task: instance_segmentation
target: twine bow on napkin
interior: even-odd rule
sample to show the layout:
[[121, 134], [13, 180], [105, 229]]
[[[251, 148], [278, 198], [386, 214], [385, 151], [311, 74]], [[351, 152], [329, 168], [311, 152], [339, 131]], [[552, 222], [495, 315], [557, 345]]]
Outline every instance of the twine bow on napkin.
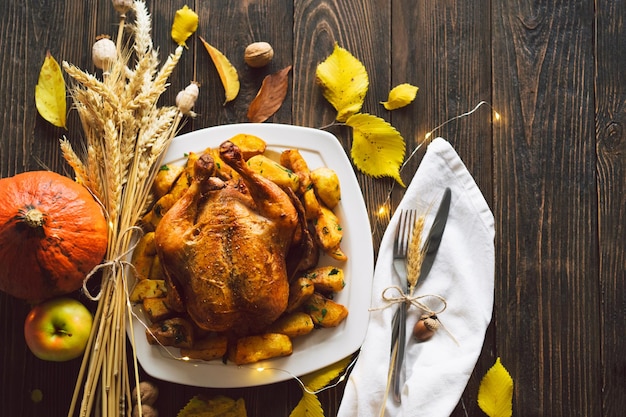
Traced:
[[[431, 224], [434, 214], [427, 209], [439, 198], [446, 187], [451, 187], [452, 199], [450, 213], [439, 251], [429, 277], [418, 289], [414, 297], [417, 301], [423, 294], [435, 294], [445, 301], [445, 310], [438, 317], [448, 332], [437, 332], [429, 341], [418, 343], [408, 337], [405, 353], [405, 383], [401, 392], [401, 403], [396, 403], [391, 397], [386, 395], [390, 357], [393, 308], [379, 308], [388, 303], [388, 289], [398, 284], [392, 265], [393, 239], [398, 220], [399, 209], [391, 220], [382, 240], [374, 274], [371, 308], [367, 333], [356, 364], [348, 380], [338, 415], [342, 417], [396, 416], [415, 417], [448, 417], [460, 399], [481, 351], [486, 330], [492, 316], [494, 283], [494, 221], [492, 213], [474, 180], [453, 148], [445, 139], [437, 138], [430, 143], [398, 209], [416, 208], [425, 212], [427, 225]], [[407, 328], [409, 333], [423, 312], [415, 302], [407, 312]]]

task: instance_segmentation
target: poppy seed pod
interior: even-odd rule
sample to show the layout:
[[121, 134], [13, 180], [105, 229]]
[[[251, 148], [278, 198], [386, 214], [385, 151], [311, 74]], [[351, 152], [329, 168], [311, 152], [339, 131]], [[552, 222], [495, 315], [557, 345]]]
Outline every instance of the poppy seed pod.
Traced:
[[191, 110], [194, 106], [199, 94], [199, 86], [197, 82], [191, 82], [186, 88], [178, 93], [176, 97], [176, 105], [183, 114], [188, 115], [193, 115]]
[[112, 64], [117, 57], [117, 49], [115, 44], [110, 38], [106, 36], [102, 36], [95, 42], [92, 48], [92, 59], [94, 64], [97, 68], [101, 69], [105, 72], [109, 70]]
[[113, 6], [116, 11], [122, 15], [132, 8], [133, 4], [133, 0], [112, 0]]

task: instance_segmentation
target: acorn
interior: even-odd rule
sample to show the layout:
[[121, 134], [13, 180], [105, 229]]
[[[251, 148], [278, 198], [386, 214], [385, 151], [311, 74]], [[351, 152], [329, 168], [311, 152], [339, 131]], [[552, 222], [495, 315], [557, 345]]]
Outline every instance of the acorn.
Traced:
[[420, 318], [416, 323], [413, 330], [413, 335], [419, 342], [423, 342], [429, 340], [434, 334], [439, 327], [440, 324], [436, 315], [432, 314], [423, 314]]

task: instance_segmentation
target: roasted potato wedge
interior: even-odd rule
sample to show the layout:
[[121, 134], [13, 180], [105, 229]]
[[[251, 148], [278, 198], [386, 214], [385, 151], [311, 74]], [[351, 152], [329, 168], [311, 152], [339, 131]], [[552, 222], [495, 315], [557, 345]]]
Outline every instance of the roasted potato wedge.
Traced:
[[312, 280], [306, 277], [300, 277], [292, 282], [290, 285], [290, 289], [289, 293], [288, 304], [286, 310], [287, 313], [290, 313], [300, 308], [304, 303], [314, 292], [314, 285]]
[[299, 187], [298, 194], [303, 195], [307, 189], [311, 187], [310, 171], [308, 165], [297, 149], [287, 149], [282, 152], [280, 158], [280, 163], [295, 173], [299, 179]]
[[342, 251], [341, 247], [339, 245], [326, 252], [328, 254], [334, 259], [340, 261], [345, 261], [348, 259], [346, 254]]
[[151, 297], [142, 299], [142, 304], [143, 310], [148, 320], [152, 323], [158, 322], [171, 317], [175, 315], [175, 312], [169, 308], [166, 301], [166, 297], [165, 296], [161, 297]]
[[304, 304], [303, 309], [309, 314], [310, 314], [315, 324], [325, 328], [334, 327], [338, 326], [348, 315], [348, 311], [346, 307], [327, 298], [322, 294], [315, 292]]
[[333, 209], [337, 206], [341, 198], [340, 182], [336, 172], [330, 168], [326, 167], [320, 167], [311, 171], [310, 176], [313, 187], [316, 193], [320, 199], [328, 208]]
[[343, 237], [343, 230], [336, 215], [329, 209], [323, 205], [320, 206], [321, 211], [320, 215], [313, 221], [314, 225], [315, 233], [318, 243], [324, 252], [331, 254], [331, 251], [335, 250], [340, 244]]
[[305, 209], [305, 215], [307, 220], [314, 220], [321, 216], [321, 205], [316, 194], [315, 193], [314, 189], [311, 187], [305, 191], [302, 198], [303, 205]]
[[254, 156], [259, 155], [264, 153], [266, 148], [266, 142], [262, 139], [254, 135], [242, 133], [234, 136], [229, 139], [229, 141], [235, 144], [239, 148], [242, 153], [244, 160], [247, 160]]
[[178, 201], [179, 197], [173, 193], [168, 193], [162, 197], [155, 203], [150, 211], [143, 217], [142, 222], [145, 228], [151, 231], [155, 231], [158, 224], [166, 212]]
[[169, 193], [175, 183], [184, 170], [183, 166], [172, 164], [167, 164], [162, 166], [161, 166], [155, 178], [152, 186], [152, 190], [155, 200], [157, 200], [166, 194]]
[[275, 333], [265, 333], [267, 334], [249, 336], [238, 339], [229, 349], [228, 355], [228, 359], [238, 365], [253, 363], [263, 360], [278, 357], [287, 356], [291, 354], [293, 350], [292, 343], [289, 337], [283, 334]]
[[228, 338], [224, 335], [212, 335], [196, 341], [191, 348], [181, 348], [181, 355], [193, 359], [209, 361], [222, 358], [226, 355], [228, 346]]
[[187, 161], [183, 169], [183, 171], [174, 184], [168, 194], [172, 195], [176, 201], [186, 192], [190, 185], [193, 179], [194, 173], [194, 167], [195, 163], [200, 157], [203, 154], [201, 153], [190, 152]]
[[299, 177], [294, 172], [264, 155], [255, 155], [247, 161], [248, 166], [254, 171], [284, 188], [290, 188], [295, 192], [299, 189]]
[[153, 262], [156, 255], [156, 247], [154, 239], [154, 232], [148, 232], [139, 239], [131, 257], [131, 262], [133, 266], [136, 277], [141, 280], [149, 278]]
[[149, 326], [146, 330], [146, 334], [149, 344], [159, 344], [165, 346], [170, 346], [182, 348], [192, 348], [194, 341], [194, 332], [193, 325], [188, 321], [179, 317], [173, 317], [175, 318], [166, 319], [162, 321], [156, 322]]
[[146, 280], [141, 280], [136, 283], [131, 292], [129, 298], [132, 303], [137, 303], [142, 302], [146, 298], [154, 298], [161, 297], [165, 296], [166, 292], [165, 281], [163, 280], [156, 280], [144, 279]]
[[280, 318], [269, 327], [268, 331], [272, 333], [278, 333], [286, 335], [291, 339], [308, 334], [309, 333], [314, 330], [314, 325], [313, 320], [309, 314], [302, 312], [294, 312], [294, 313], [286, 315]]
[[154, 280], [165, 280], [165, 273], [162, 266], [160, 258], [156, 255], [155, 255], [153, 260], [152, 267], [150, 272], [149, 279]]
[[305, 277], [311, 280], [313, 283], [315, 290], [322, 293], [330, 293], [342, 291], [345, 286], [344, 274], [343, 269], [332, 266], [325, 266], [321, 267], [318, 267], [306, 272]]

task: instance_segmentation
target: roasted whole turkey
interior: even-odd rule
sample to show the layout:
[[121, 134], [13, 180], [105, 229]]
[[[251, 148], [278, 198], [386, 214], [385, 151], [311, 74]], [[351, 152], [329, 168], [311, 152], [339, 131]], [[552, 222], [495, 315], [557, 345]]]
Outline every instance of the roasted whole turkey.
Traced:
[[229, 180], [220, 179], [215, 174], [215, 163], [209, 153], [201, 155], [194, 168], [194, 178], [189, 189], [160, 221], [155, 234], [158, 255], [162, 263], [166, 277], [168, 304], [176, 310], [187, 314], [201, 329], [243, 335], [259, 332], [277, 319], [286, 309], [289, 292], [288, 254], [294, 250], [297, 241], [302, 241], [303, 230], [296, 197], [248, 168], [238, 147], [227, 141], [220, 146], [220, 158], [237, 172], [237, 178]]

